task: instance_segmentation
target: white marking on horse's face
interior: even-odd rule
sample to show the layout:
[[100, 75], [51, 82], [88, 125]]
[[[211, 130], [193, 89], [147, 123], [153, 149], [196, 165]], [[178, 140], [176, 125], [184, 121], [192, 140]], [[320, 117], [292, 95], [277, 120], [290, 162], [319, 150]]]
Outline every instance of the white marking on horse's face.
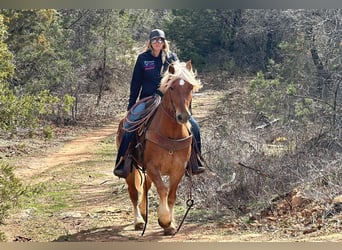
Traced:
[[186, 82], [182, 79], [181, 78], [179, 82], [180, 86], [183, 86], [185, 83]]

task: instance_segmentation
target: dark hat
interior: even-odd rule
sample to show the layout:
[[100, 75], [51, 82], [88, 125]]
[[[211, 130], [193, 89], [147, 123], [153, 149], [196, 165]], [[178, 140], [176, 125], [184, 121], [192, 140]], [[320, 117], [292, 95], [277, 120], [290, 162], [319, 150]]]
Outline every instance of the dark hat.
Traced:
[[165, 39], [165, 35], [164, 31], [163, 31], [159, 29], [155, 29], [151, 31], [149, 38], [151, 40], [156, 37], [160, 37], [164, 39]]

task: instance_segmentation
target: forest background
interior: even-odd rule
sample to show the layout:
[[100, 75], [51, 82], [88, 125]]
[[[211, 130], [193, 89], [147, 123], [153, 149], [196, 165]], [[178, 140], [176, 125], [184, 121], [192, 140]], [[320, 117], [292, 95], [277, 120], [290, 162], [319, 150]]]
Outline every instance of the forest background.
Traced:
[[[223, 205], [232, 207], [239, 212], [246, 212], [247, 205], [264, 206], [271, 195], [287, 192], [293, 187], [310, 183], [306, 195], [324, 201], [330, 200], [341, 194], [342, 166], [341, 154], [342, 110], [341, 80], [342, 72], [342, 9], [276, 9], [171, 9], [38, 9], [28, 10], [0, 9], [0, 139], [6, 141], [17, 138], [41, 136], [53, 139], [55, 128], [59, 126], [96, 126], [110, 121], [117, 114], [117, 110], [125, 110], [131, 74], [137, 54], [143, 50], [149, 32], [155, 28], [163, 29], [171, 45], [182, 61], [191, 60], [199, 75], [220, 83], [214, 86], [207, 84], [204, 88], [214, 88], [218, 90], [245, 90], [246, 94], [232, 106], [229, 94], [220, 100], [213, 123], [207, 124], [213, 132], [202, 135], [208, 143], [204, 148], [206, 161], [221, 178], [220, 194], [214, 197]], [[11, 167], [2, 162], [0, 171], [1, 203], [0, 221], [5, 217], [6, 212], [25, 191], [23, 187], [13, 175]], [[225, 190], [224, 185], [236, 175], [233, 187]], [[108, 96], [118, 101], [116, 109], [107, 100]], [[240, 117], [232, 117], [232, 110], [240, 109]], [[236, 168], [237, 157], [240, 168]], [[207, 187], [205, 192], [214, 191]], [[239, 79], [234, 82], [227, 79]], [[262, 145], [268, 145], [266, 150]]]

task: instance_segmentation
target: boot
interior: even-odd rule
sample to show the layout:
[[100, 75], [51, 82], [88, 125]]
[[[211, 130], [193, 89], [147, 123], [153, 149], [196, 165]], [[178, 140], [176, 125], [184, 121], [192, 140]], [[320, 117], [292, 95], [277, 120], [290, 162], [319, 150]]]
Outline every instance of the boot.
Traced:
[[127, 157], [127, 159], [125, 162], [124, 157], [121, 156], [118, 163], [117, 163], [113, 172], [114, 174], [115, 175], [120, 178], [127, 178], [127, 177], [131, 171], [131, 166], [132, 161], [131, 157]]
[[195, 151], [196, 150], [192, 150], [191, 153], [191, 155], [187, 165], [187, 172], [191, 171], [192, 175], [196, 175], [204, 172], [205, 170], [205, 168], [204, 168], [200, 158]]
[[202, 173], [206, 170], [205, 169], [202, 164], [200, 160], [198, 158], [197, 160], [197, 164], [193, 164], [191, 165], [192, 169], [192, 174], [195, 175]]
[[122, 138], [119, 149], [118, 150], [115, 167], [113, 171], [114, 175], [118, 176], [120, 178], [126, 178], [130, 172], [131, 170], [131, 166], [132, 160], [127, 151], [129, 147], [132, 137], [133, 133], [130, 133], [124, 132]]

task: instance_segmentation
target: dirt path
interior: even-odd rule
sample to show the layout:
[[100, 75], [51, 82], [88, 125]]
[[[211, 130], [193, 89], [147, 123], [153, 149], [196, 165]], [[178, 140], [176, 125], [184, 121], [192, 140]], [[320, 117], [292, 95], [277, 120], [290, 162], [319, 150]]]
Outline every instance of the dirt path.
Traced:
[[[97, 149], [93, 147], [99, 142], [105, 139], [109, 136], [114, 136], [115, 132], [116, 133], [118, 121], [116, 119], [113, 123], [106, 126], [97, 130], [89, 132], [74, 139], [66, 143], [60, 148], [55, 152], [47, 156], [43, 157], [35, 157], [33, 156], [18, 162], [18, 165], [23, 165], [26, 167], [15, 169], [15, 173], [19, 178], [24, 179], [28, 179], [34, 176], [38, 176], [52, 168], [57, 167], [63, 167], [64, 165], [80, 163], [90, 161], [94, 156], [94, 150]], [[26, 165], [22, 163], [27, 162]]]
[[[25, 179], [42, 174], [50, 169], [58, 166], [63, 167], [63, 165], [81, 163], [89, 161], [94, 157], [96, 144], [111, 136], [114, 137], [117, 130], [117, 127], [120, 117], [117, 117], [113, 123], [99, 129], [87, 133], [66, 143], [55, 152], [45, 157], [27, 157], [16, 165], [24, 165], [25, 167], [15, 170], [15, 174], [20, 178]], [[207, 116], [210, 111], [207, 107], [213, 107], [219, 97], [218, 93], [214, 92], [210, 94], [206, 93], [195, 94], [195, 99], [193, 106], [195, 112], [197, 111], [196, 117], [199, 121]], [[26, 162], [26, 164], [22, 163]]]
[[[318, 236], [309, 238], [305, 235], [295, 238], [287, 233], [278, 230], [262, 231], [249, 231], [246, 222], [240, 223], [230, 219], [228, 215], [219, 217], [211, 216], [215, 212], [196, 209], [191, 210], [180, 232], [174, 237], [164, 237], [161, 229], [157, 223], [156, 213], [157, 199], [155, 192], [149, 192], [149, 219], [147, 228], [144, 236], [133, 228], [133, 216], [131, 204], [126, 189], [125, 181], [116, 177], [112, 173], [116, 154], [115, 135], [119, 117], [113, 123], [99, 129], [85, 133], [57, 148], [50, 154], [40, 157], [29, 156], [16, 162], [15, 174], [26, 183], [42, 189], [40, 193], [24, 199], [22, 207], [13, 210], [7, 220], [5, 225], [0, 225], [0, 231], [4, 232], [8, 241], [28, 241], [39, 242], [62, 241], [129, 241], [188, 242], [197, 241], [209, 242], [230, 241], [236, 242], [247, 241], [306, 241], [310, 240], [323, 241], [337, 241], [341, 240], [340, 234], [330, 234], [324, 237]], [[193, 106], [194, 115], [200, 124], [207, 118], [218, 99], [222, 97], [222, 92], [209, 91], [195, 95]], [[180, 200], [177, 204], [176, 216], [178, 221], [182, 220], [186, 207]]]
[[110, 136], [114, 136], [116, 132], [117, 128], [117, 120], [110, 124], [97, 130], [87, 133], [76, 138], [65, 144], [55, 152], [45, 157], [40, 158], [36, 157], [30, 157], [18, 163], [19, 164], [23, 163], [23, 161], [27, 162], [24, 168], [16, 169], [15, 174], [20, 178], [25, 179], [42, 174], [52, 168], [58, 166], [63, 167], [63, 165], [80, 163], [90, 161], [94, 155], [94, 146], [99, 142]]
[[[156, 213], [152, 207], [150, 211], [149, 223], [144, 237], [141, 237], [139, 232], [133, 230], [133, 218], [124, 180], [116, 178], [112, 173], [115, 157], [115, 135], [119, 117], [113, 123], [97, 130], [86, 133], [66, 143], [54, 152], [46, 156], [38, 157], [31, 156], [18, 161], [15, 170], [15, 174], [26, 183], [43, 186], [43, 190], [38, 196], [34, 196], [24, 201], [24, 206], [12, 212], [5, 225], [0, 226], [0, 230], [6, 233], [8, 241], [125, 241], [129, 240], [146, 241], [157, 241], [210, 240], [202, 233], [188, 235], [195, 225], [191, 225], [184, 230], [181, 237], [167, 238], [163, 237], [161, 228], [156, 224]], [[200, 121], [208, 115], [208, 107], [213, 107], [220, 95], [214, 92], [203, 94], [196, 94], [193, 106], [194, 112], [198, 111], [196, 118]], [[153, 191], [150, 198], [151, 207], [156, 205], [156, 198]]]

